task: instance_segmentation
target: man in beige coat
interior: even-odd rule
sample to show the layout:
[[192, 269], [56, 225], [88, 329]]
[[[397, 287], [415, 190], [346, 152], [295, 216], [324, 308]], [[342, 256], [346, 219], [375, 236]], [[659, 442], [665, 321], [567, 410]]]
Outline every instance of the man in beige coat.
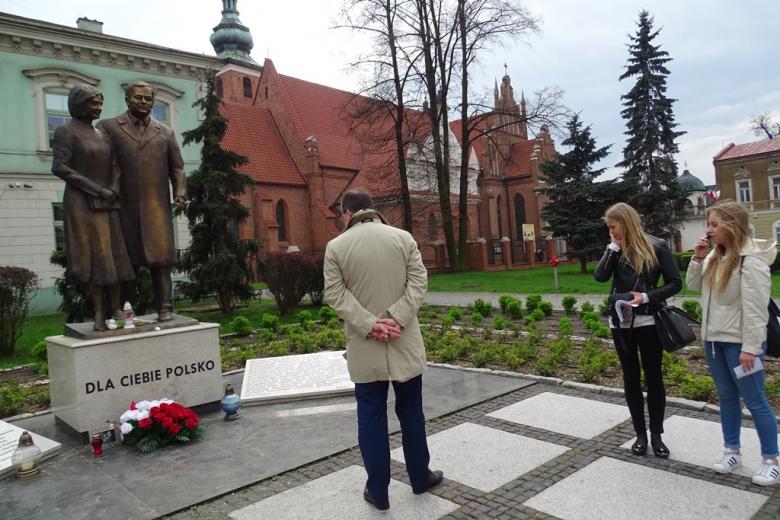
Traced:
[[427, 289], [427, 273], [415, 241], [409, 233], [386, 224], [382, 215], [375, 211], [369, 194], [361, 190], [349, 190], [342, 197], [342, 213], [348, 223], [344, 232], [327, 244], [324, 262], [324, 299], [344, 321], [347, 340], [347, 360], [350, 377], [355, 383], [358, 423], [358, 440], [368, 478], [363, 497], [380, 510], [389, 508], [388, 489], [390, 478], [390, 456], [387, 421], [387, 392], [391, 381], [396, 395], [395, 410], [401, 425], [404, 456], [413, 492], [419, 495], [442, 481], [442, 471], [430, 471], [422, 402], [422, 374], [426, 367], [425, 351], [416, 315]]
[[120, 218], [126, 246], [132, 264], [136, 272], [140, 266], [148, 266], [151, 272], [158, 322], [172, 319], [172, 301], [171, 270], [177, 261], [173, 233], [170, 182], [173, 186], [173, 199], [178, 206], [186, 202], [186, 180], [183, 168], [183, 161], [174, 131], [150, 116], [154, 102], [154, 92], [152, 86], [144, 82], [137, 82], [126, 87], [127, 112], [117, 117], [101, 121], [97, 127], [108, 135], [114, 148], [121, 174], [120, 198], [121, 202]]

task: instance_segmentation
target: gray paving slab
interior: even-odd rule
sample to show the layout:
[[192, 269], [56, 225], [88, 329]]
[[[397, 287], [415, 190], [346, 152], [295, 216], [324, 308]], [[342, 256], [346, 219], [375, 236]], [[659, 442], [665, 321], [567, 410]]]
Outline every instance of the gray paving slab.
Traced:
[[407, 484], [391, 479], [389, 489], [390, 509], [386, 511], [378, 511], [364, 500], [362, 494], [366, 478], [365, 468], [358, 466], [351, 466], [232, 512], [228, 515], [234, 520], [259, 520], [263, 519], [286, 520], [310, 519], [315, 520], [361, 520], [365, 519], [432, 520], [437, 519], [457, 509], [459, 505], [429, 493], [414, 495]]
[[614, 427], [631, 417], [626, 406], [617, 405], [573, 396], [544, 392], [488, 414], [488, 416], [504, 420], [585, 439], [590, 439]]
[[[11, 478], [0, 480], [0, 516], [3, 520], [20, 519], [42, 519], [91, 520], [97, 518], [150, 519], [187, 507], [350, 448], [357, 444], [354, 397], [345, 396], [241, 408], [241, 420], [225, 423], [221, 412], [202, 413], [201, 417], [205, 430], [205, 438], [186, 446], [169, 447], [147, 455], [140, 455], [130, 448], [121, 446], [106, 451], [100, 460], [93, 459], [89, 448], [56, 424], [51, 414], [14, 421], [15, 425], [35, 432], [62, 444], [61, 453], [43, 464], [42, 477], [27, 481]], [[506, 393], [532, 383], [522, 379], [435, 368], [431, 368], [423, 378], [424, 410], [427, 418], [431, 419]], [[391, 432], [398, 429], [392, 399], [387, 407]], [[225, 377], [239, 392], [242, 377], [240, 373]]]
[[[431, 456], [430, 468], [442, 470], [446, 478], [486, 492], [491, 491], [567, 451], [568, 447], [538, 440], [471, 423], [465, 423], [427, 437]], [[401, 448], [391, 451], [391, 457], [401, 462], [406, 462]]]
[[568, 520], [594, 520], [656, 519], [673, 520], [682, 519], [739, 520], [751, 518], [767, 500], [766, 496], [652, 468], [607, 457], [602, 457], [526, 501], [524, 505], [551, 515]]
[[[671, 453], [670, 458], [691, 464], [709, 468], [719, 459], [723, 451], [723, 439], [720, 423], [677, 415], [673, 415], [664, 421], [664, 442], [669, 448]], [[751, 476], [757, 472], [761, 465], [760, 446], [756, 429], [743, 427], [740, 435], [742, 460], [743, 466], [734, 473], [745, 476]], [[622, 446], [628, 450], [634, 440], [631, 440]], [[780, 434], [777, 439], [780, 443]]]

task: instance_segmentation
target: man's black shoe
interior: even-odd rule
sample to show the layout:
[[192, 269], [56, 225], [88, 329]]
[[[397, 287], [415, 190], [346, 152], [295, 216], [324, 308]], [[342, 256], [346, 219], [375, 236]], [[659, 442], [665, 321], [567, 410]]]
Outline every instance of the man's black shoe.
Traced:
[[374, 498], [370, 493], [366, 487], [363, 492], [363, 496], [365, 500], [371, 504], [379, 510], [385, 510], [389, 509], [389, 502], [385, 501], [386, 502], [377, 502]]
[[429, 470], [425, 486], [421, 489], [413, 489], [413, 494], [421, 494], [438, 485], [442, 482], [443, 478], [443, 473], [441, 470], [431, 471]]

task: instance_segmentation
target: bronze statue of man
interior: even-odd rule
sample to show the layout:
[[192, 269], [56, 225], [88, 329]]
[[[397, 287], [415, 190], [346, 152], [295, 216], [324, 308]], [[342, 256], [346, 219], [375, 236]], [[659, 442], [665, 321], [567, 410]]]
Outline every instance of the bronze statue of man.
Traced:
[[125, 98], [128, 108], [127, 112], [117, 117], [101, 121], [97, 126], [108, 135], [113, 145], [121, 173], [121, 203], [120, 218], [125, 241], [130, 259], [135, 270], [142, 266], [148, 266], [151, 272], [158, 322], [172, 319], [172, 292], [171, 271], [176, 262], [170, 189], [169, 180], [172, 185], [175, 205], [183, 205], [186, 201], [186, 183], [181, 153], [173, 131], [150, 116], [155, 99], [153, 87], [146, 82], [137, 82], [128, 86], [125, 91]]

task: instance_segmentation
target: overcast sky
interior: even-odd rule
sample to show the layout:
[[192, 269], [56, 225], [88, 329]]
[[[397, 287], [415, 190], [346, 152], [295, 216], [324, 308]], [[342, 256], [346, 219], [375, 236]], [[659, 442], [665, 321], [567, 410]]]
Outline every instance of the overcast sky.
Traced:
[[[612, 166], [621, 159], [625, 125], [620, 116], [620, 96], [630, 89], [630, 80], [617, 81], [626, 63], [628, 35], [635, 33], [638, 12], [643, 8], [649, 9], [662, 33], [654, 41], [671, 55], [668, 96], [678, 100], [673, 107], [680, 130], [688, 132], [679, 141], [678, 163], [709, 184], [714, 183], [713, 156], [728, 142], [742, 143], [761, 139], [748, 130], [751, 116], [768, 111], [780, 122], [780, 46], [777, 35], [780, 18], [779, 0], [647, 0], [643, 2], [632, 0], [526, 0], [522, 3], [541, 20], [542, 34], [529, 38], [527, 44], [515, 43], [486, 54], [474, 74], [474, 87], [490, 94], [495, 79], [500, 80], [506, 63], [516, 91], [532, 92], [545, 86], [557, 86], [565, 91], [565, 103], [589, 124], [600, 146], [613, 144], [611, 156], [601, 164], [610, 168], [608, 177], [619, 173]], [[280, 73], [347, 90], [357, 89], [360, 79], [348, 72], [348, 64], [363, 43], [349, 32], [330, 29], [337, 23], [340, 0], [242, 0], [237, 3], [242, 22], [250, 28], [255, 45], [252, 55], [260, 63], [269, 56]], [[0, 0], [0, 11], [71, 26], [80, 15], [102, 21], [104, 33], [199, 53], [214, 54], [208, 38], [221, 16], [222, 0], [170, 0], [136, 3], [125, 0]]]

